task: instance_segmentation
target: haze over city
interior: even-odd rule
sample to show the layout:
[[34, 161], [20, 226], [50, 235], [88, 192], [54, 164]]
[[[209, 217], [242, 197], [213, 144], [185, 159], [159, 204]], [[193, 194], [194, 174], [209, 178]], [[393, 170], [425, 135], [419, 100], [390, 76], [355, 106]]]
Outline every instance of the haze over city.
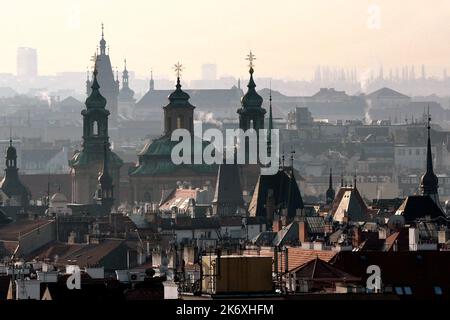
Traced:
[[2, 30], [2, 58], [0, 62], [0, 72], [15, 73], [16, 48], [22, 46], [37, 48], [39, 53], [39, 73], [43, 75], [66, 71], [84, 71], [89, 64], [89, 58], [93, 55], [100, 31], [100, 22], [105, 23], [105, 34], [115, 63], [121, 69], [123, 57], [129, 60], [129, 68], [141, 76], [148, 75], [151, 68], [160, 76], [173, 78], [172, 65], [179, 60], [185, 65], [184, 78], [193, 79], [200, 77], [200, 66], [204, 63], [214, 63], [218, 65], [220, 75], [243, 76], [245, 71], [243, 56], [251, 49], [257, 53], [258, 76], [299, 80], [312, 78], [316, 65], [334, 65], [346, 67], [356, 67], [363, 71], [383, 64], [386, 68], [404, 64], [413, 65], [427, 64], [429, 73], [441, 74], [441, 69], [450, 65], [450, 25], [448, 21], [450, 3], [444, 0], [434, 1], [432, 6], [427, 1], [415, 0], [406, 2], [353, 0], [339, 2], [286, 0], [275, 3], [271, 1], [240, 1], [234, 0], [219, 2], [206, 0], [184, 1], [179, 0], [163, 1], [108, 1], [104, 0], [34, 1], [19, 0], [11, 2], [1, 1], [5, 10], [0, 11], [0, 26]]
[[[1, 52], [0, 67], [0, 315], [6, 305], [27, 310], [40, 315], [37, 305], [51, 306], [50, 315], [63, 318], [81, 311], [83, 320], [100, 310], [102, 319], [111, 320], [104, 311], [124, 310], [130, 320], [142, 304], [144, 310], [138, 315], [206, 319], [240, 315], [287, 320], [301, 318], [306, 307], [313, 308], [315, 318], [335, 319], [337, 315], [363, 319], [369, 311], [380, 319], [397, 317], [370, 302], [390, 301], [401, 313], [400, 319], [414, 319], [404, 313], [410, 301], [450, 301], [450, 23], [450, 1], [324, 0], [190, 0], [0, 1]], [[56, 313], [53, 304], [27, 303], [27, 308], [17, 307], [21, 300], [63, 301], [66, 311]], [[142, 303], [121, 308], [115, 303], [138, 300]], [[362, 314], [354, 307], [364, 300]]]

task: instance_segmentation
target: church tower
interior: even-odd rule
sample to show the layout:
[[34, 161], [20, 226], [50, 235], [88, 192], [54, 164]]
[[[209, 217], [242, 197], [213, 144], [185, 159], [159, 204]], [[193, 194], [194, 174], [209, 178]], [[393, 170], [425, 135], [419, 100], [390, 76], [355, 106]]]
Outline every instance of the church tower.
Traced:
[[438, 178], [434, 172], [433, 167], [433, 159], [431, 149], [431, 144], [430, 131], [431, 127], [430, 124], [431, 118], [429, 114], [429, 110], [428, 109], [427, 130], [427, 151], [426, 166], [426, 170], [425, 174], [421, 178], [420, 188], [422, 195], [427, 195], [432, 198], [435, 203], [441, 208], [440, 204], [438, 190]]
[[[120, 176], [119, 174], [123, 161], [114, 153], [110, 149], [108, 130], [108, 118], [111, 112], [106, 109], [107, 101], [100, 92], [100, 86], [98, 80], [98, 75], [97, 64], [95, 64], [90, 94], [85, 103], [86, 107], [81, 113], [83, 117], [83, 139], [81, 151], [76, 151], [69, 163], [71, 168], [72, 182], [72, 203], [88, 204], [93, 202], [94, 195], [97, 189], [97, 179], [98, 173], [104, 165], [104, 148], [107, 147], [108, 169], [113, 180], [118, 186]], [[120, 203], [118, 197], [115, 197], [115, 204]]]
[[182, 69], [182, 65], [178, 63], [174, 66], [177, 73], [177, 79], [176, 90], [171, 93], [168, 98], [170, 103], [163, 107], [164, 113], [164, 135], [170, 136], [175, 129], [184, 129], [188, 130], [193, 137], [193, 115], [195, 107], [189, 102], [190, 96], [186, 92], [181, 89], [180, 76]]
[[103, 167], [101, 172], [98, 178], [98, 188], [94, 199], [96, 200], [98, 204], [102, 206], [102, 210], [104, 214], [111, 214], [111, 209], [114, 203], [114, 189], [112, 177], [110, 176], [108, 166], [108, 144], [105, 142], [103, 150]]
[[119, 93], [118, 100], [118, 109], [120, 114], [126, 117], [131, 118], [133, 117], [135, 102], [134, 95], [134, 91], [130, 88], [129, 83], [129, 74], [127, 69], [126, 60], [125, 58], [124, 63], [124, 69], [122, 73], [122, 87]]
[[[101, 39], [99, 43], [99, 51], [95, 58], [95, 62], [97, 67], [98, 73], [98, 77], [97, 81], [101, 88], [101, 94], [107, 100], [106, 109], [110, 111], [111, 116], [110, 118], [112, 126], [115, 127], [117, 123], [118, 105], [119, 85], [114, 78], [114, 75], [110, 59], [109, 52], [109, 46], [107, 51], [106, 41], [104, 38], [104, 27], [102, 23], [102, 27]], [[92, 81], [87, 80], [86, 86], [87, 95], [89, 96], [91, 92]]]
[[239, 116], [239, 128], [245, 131], [251, 128], [256, 129], [254, 130], [264, 129], [264, 118], [266, 111], [263, 107], [262, 109], [263, 98], [255, 91], [256, 85], [253, 78], [254, 68], [253, 61], [256, 59], [250, 50], [249, 56], [248, 54], [247, 59], [249, 62], [249, 69], [250, 77], [248, 85], [247, 84], [248, 89], [247, 93], [241, 98], [241, 108], [239, 108], [237, 112]]
[[[329, 181], [329, 187], [327, 191], [326, 192], [326, 204], [328, 205], [332, 205], [330, 204], [334, 201], [335, 195], [335, 190], [333, 189], [332, 172], [332, 168], [330, 168]], [[356, 181], [355, 183], [355, 188], [356, 186]]]
[[17, 160], [17, 153], [16, 149], [12, 144], [12, 140], [10, 137], [10, 144], [7, 150], [6, 157], [6, 162], [5, 175], [3, 179], [0, 183], [0, 188], [9, 198], [9, 203], [6, 205], [15, 206], [20, 206], [24, 207], [28, 206], [31, 198], [31, 194], [28, 188], [20, 181], [18, 173]]

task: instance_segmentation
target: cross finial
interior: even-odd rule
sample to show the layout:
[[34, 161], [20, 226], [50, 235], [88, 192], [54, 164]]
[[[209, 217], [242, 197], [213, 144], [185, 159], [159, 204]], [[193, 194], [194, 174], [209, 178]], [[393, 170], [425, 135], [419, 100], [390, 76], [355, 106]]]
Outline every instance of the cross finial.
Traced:
[[427, 128], [429, 131], [431, 127], [430, 124], [431, 120], [430, 111], [429, 105], [428, 104], [427, 117]]
[[102, 40], [104, 37], [104, 25], [102, 21], [101, 25], [102, 35]]
[[247, 55], [246, 60], [250, 61], [249, 62], [250, 73], [251, 72], [253, 72], [254, 65], [253, 61], [257, 59], [256, 58], [254, 54], [253, 54], [251, 50], [250, 49], [250, 53]]
[[127, 64], [126, 66], [127, 62], [126, 57], [124, 60], [124, 68], [126, 71], [127, 68]]
[[178, 63], [174, 65], [174, 69], [176, 73], [178, 79], [179, 78], [181, 77], [181, 74], [183, 70], [184, 69], [182, 64], [179, 63], [181, 62], [176, 62]]
[[92, 57], [91, 55], [91, 59], [90, 62], [91, 60], [94, 64], [94, 73], [98, 72], [97, 71], [97, 62], [99, 58], [98, 57], [97, 53], [96, 51]]

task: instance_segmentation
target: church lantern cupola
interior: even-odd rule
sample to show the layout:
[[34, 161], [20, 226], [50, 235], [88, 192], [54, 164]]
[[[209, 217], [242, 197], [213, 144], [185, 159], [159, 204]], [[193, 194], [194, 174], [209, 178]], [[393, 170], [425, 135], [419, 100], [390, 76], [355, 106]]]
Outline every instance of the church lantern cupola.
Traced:
[[188, 130], [193, 135], [193, 114], [195, 107], [189, 102], [190, 96], [185, 92], [181, 88], [181, 84], [180, 79], [183, 68], [181, 64], [177, 63], [175, 66], [175, 70], [177, 75], [177, 79], [176, 90], [171, 93], [168, 97], [170, 103], [164, 107], [164, 115], [165, 129], [164, 131], [165, 135], [170, 136], [174, 130], [179, 129], [184, 129]]
[[241, 99], [241, 108], [239, 108], [237, 112], [239, 115], [239, 127], [244, 130], [253, 129], [257, 130], [264, 129], [264, 118], [266, 111], [262, 106], [263, 102], [263, 98], [256, 92], [256, 85], [253, 78], [254, 68], [254, 63], [253, 63], [256, 59], [251, 50], [247, 58], [249, 62], [249, 71], [250, 77], [248, 85], [247, 84], [248, 89], [244, 96]]

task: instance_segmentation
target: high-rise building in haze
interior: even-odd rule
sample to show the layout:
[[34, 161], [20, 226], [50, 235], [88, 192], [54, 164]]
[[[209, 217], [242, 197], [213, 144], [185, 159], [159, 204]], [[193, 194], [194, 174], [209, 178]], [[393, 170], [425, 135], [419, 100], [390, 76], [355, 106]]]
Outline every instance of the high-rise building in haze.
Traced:
[[202, 80], [216, 80], [217, 78], [217, 65], [215, 64], [203, 64], [202, 67]]
[[33, 48], [23, 47], [19, 47], [17, 50], [17, 77], [37, 77], [38, 72], [37, 71], [37, 50]]

